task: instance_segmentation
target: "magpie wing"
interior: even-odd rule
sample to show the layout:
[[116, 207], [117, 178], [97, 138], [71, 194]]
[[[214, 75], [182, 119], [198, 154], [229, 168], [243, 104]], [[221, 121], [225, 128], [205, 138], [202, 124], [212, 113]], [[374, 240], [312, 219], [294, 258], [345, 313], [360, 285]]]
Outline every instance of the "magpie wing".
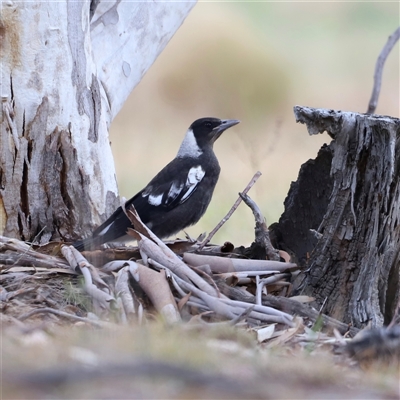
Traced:
[[196, 165], [189, 168], [176, 171], [172, 168], [168, 171], [167, 166], [167, 171], [162, 170], [149, 184], [142, 192], [141, 196], [146, 199], [148, 204], [155, 207], [161, 207], [167, 210], [174, 208], [188, 200], [197, 188], [200, 183], [205, 176], [205, 172], [200, 165]]
[[[174, 160], [161, 170], [144, 189], [126, 202], [125, 206], [126, 210], [133, 204], [142, 220], [146, 225], [150, 221], [155, 210], [162, 208], [166, 211], [172, 209], [188, 200], [195, 191], [205, 175], [205, 172], [201, 166], [197, 165], [186, 168], [181, 168], [175, 164]], [[92, 239], [101, 238], [101, 243], [114, 240], [126, 234], [127, 229], [131, 224], [121, 207], [118, 207], [110, 217], [93, 232]]]

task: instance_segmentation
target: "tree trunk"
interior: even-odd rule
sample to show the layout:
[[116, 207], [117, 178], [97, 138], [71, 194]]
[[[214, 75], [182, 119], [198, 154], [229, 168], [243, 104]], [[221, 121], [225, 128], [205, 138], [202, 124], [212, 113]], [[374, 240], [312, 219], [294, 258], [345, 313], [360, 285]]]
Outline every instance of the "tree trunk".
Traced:
[[[379, 326], [390, 322], [400, 297], [400, 153], [400, 120], [391, 117], [300, 107], [295, 107], [296, 122], [306, 123], [310, 135], [327, 131], [334, 141], [322, 153], [333, 151], [333, 157], [329, 167], [330, 176], [321, 177], [321, 169], [325, 168], [329, 156], [325, 155], [325, 161], [321, 163], [321, 151], [316, 161], [307, 165], [308, 173], [301, 173], [295, 190], [291, 190], [285, 203], [286, 208], [277, 228], [282, 243], [289, 247], [296, 242], [294, 251], [299, 259], [305, 260], [304, 254], [308, 251], [310, 256], [306, 263], [308, 267], [305, 273], [302, 288], [304, 293], [315, 297], [318, 309], [323, 305], [323, 312], [341, 321], [362, 327], [371, 322], [373, 326]], [[314, 245], [304, 233], [309, 228], [314, 229], [319, 224]], [[299, 212], [299, 208], [316, 211], [312, 218], [304, 218], [304, 213]], [[287, 221], [291, 221], [291, 231], [286, 230]], [[314, 194], [309, 192], [313, 186]]]
[[67, 0], [58, 2], [2, 1], [0, 26], [2, 115], [0, 137], [0, 235], [44, 242], [55, 238], [74, 239], [89, 231], [111, 213], [119, 205], [114, 166], [108, 136], [109, 126], [131, 91], [154, 61], [196, 2], [130, 2], [118, 0], [104, 2]]

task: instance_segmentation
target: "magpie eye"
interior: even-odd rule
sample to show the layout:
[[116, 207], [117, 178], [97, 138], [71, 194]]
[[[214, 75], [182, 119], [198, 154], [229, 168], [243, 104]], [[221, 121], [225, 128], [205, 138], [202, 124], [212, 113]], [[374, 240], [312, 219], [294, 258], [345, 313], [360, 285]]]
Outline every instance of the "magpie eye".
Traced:
[[210, 122], [206, 122], [205, 125], [207, 127], [211, 127], [212, 126]]

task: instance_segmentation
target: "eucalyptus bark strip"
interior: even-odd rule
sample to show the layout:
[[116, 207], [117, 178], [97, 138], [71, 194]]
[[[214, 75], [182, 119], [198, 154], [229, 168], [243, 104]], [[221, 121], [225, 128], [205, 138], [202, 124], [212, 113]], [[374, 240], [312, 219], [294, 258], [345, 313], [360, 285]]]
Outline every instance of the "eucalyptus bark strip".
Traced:
[[176, 303], [169, 286], [164, 270], [157, 272], [137, 262], [138, 274], [139, 278], [138, 282], [140, 286], [149, 297], [153, 305], [165, 319], [169, 323], [179, 322], [181, 319]]
[[115, 282], [115, 295], [121, 299], [123, 307], [125, 314], [128, 319], [135, 314], [135, 305], [134, 300], [129, 283], [129, 266], [126, 266], [119, 270]]
[[185, 262], [195, 267], [201, 266], [206, 264], [209, 265], [212, 271], [218, 273], [238, 272], [257, 271], [274, 271], [283, 272], [289, 270], [297, 269], [297, 265], [293, 263], [287, 263], [269, 260], [253, 260], [234, 258], [230, 258], [214, 256], [201, 255], [190, 253], [184, 253], [183, 258]]

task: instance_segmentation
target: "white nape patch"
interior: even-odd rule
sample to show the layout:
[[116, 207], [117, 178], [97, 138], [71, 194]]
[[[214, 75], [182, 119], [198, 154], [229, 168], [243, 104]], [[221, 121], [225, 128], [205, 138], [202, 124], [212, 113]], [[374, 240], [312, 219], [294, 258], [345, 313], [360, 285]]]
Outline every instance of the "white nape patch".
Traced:
[[199, 147], [193, 132], [190, 128], [186, 134], [177, 154], [178, 159], [179, 158], [186, 157], [190, 157], [195, 158], [199, 156], [203, 153], [201, 149]]
[[205, 175], [205, 172], [200, 165], [195, 167], [192, 167], [189, 171], [186, 183], [187, 191], [181, 200], [181, 203], [188, 199], [191, 194], [196, 188]]
[[148, 203], [154, 206], [159, 206], [161, 204], [163, 196], [163, 194], [158, 194], [160, 195], [149, 195], [148, 199]]

